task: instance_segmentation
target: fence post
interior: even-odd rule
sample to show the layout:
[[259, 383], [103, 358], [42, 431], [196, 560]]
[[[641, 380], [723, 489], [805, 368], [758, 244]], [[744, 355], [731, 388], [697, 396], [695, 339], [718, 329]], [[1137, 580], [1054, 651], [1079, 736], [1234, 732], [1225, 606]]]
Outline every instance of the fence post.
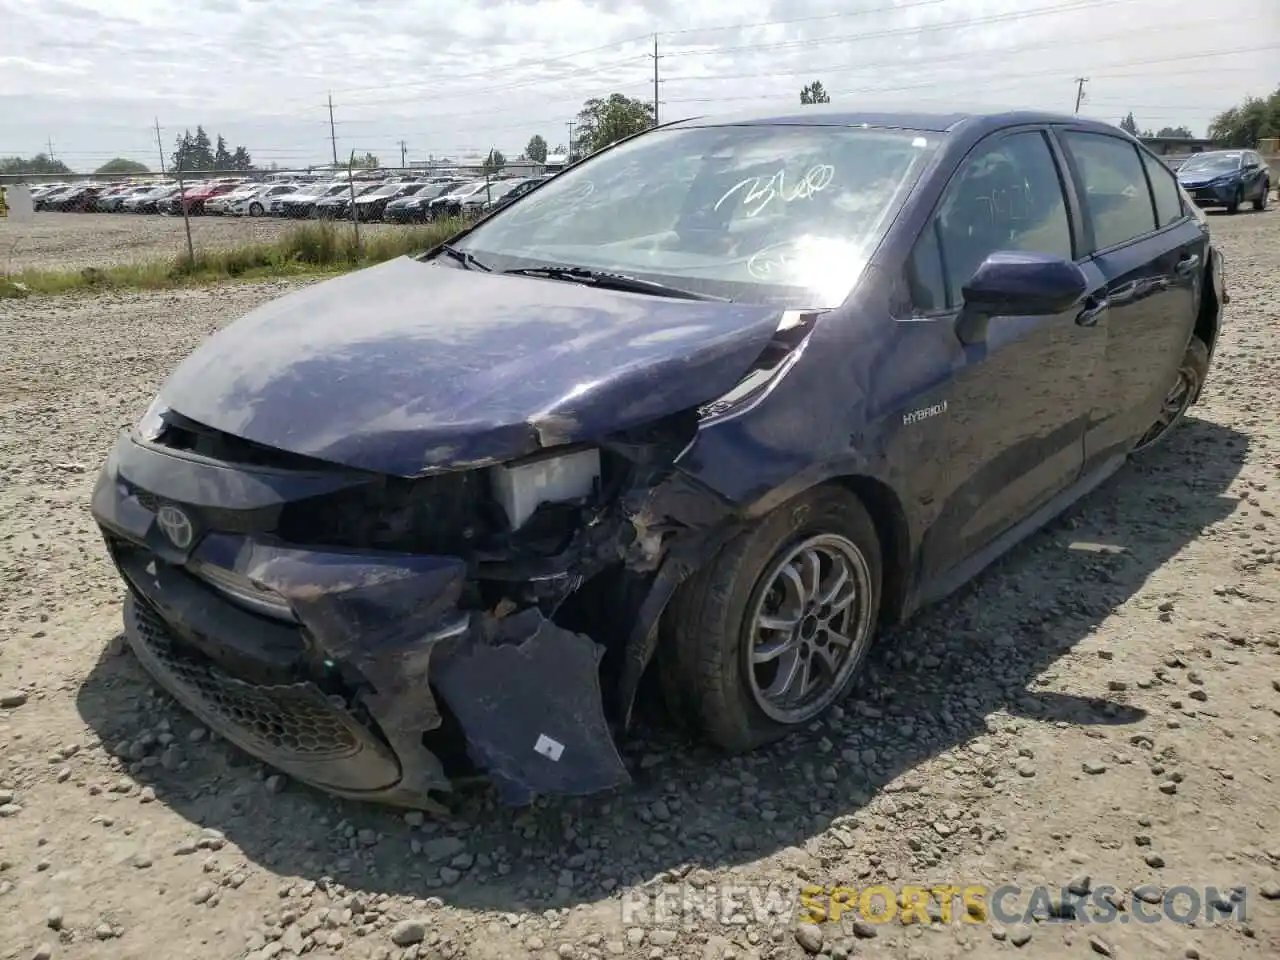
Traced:
[[358, 218], [356, 209], [353, 173], [354, 163], [354, 148], [350, 154], [348, 170], [348, 178], [350, 198], [351, 216], [354, 232], [357, 261], [361, 254], [361, 247]]
[[188, 257], [188, 265], [190, 270], [194, 272], [195, 266], [193, 245], [190, 222], [185, 195], [185, 188], [181, 162], [178, 163], [176, 172], [179, 186], [179, 204], [183, 217]]

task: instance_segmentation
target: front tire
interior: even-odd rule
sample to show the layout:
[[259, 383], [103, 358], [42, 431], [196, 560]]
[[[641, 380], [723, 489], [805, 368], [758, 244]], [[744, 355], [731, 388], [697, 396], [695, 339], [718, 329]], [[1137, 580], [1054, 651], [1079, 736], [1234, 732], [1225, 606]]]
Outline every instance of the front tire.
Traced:
[[1263, 188], [1258, 198], [1253, 201], [1253, 209], [1259, 212], [1264, 211], [1268, 205], [1270, 190], [1271, 189], [1269, 181], [1263, 183]]
[[1136, 444], [1132, 452], [1138, 454], [1150, 449], [1162, 440], [1180, 423], [1200, 392], [1207, 377], [1209, 362], [1209, 348], [1202, 340], [1193, 336], [1175, 375], [1174, 382], [1167, 393], [1157, 420], [1148, 429]]
[[680, 588], [663, 616], [658, 668], [670, 710], [717, 746], [731, 753], [746, 752], [806, 725], [842, 698], [859, 676], [878, 621], [882, 577], [881, 548], [874, 524], [858, 498], [837, 487], [822, 487], [794, 498], [736, 537]]
[[1226, 209], [1228, 214], [1237, 214], [1244, 198], [1242, 187], [1238, 187], [1231, 202], [1227, 204]]
[[257, 202], [254, 202], [250, 204], [248, 211], [251, 217], [260, 217], [264, 215], [264, 208], [262, 204]]

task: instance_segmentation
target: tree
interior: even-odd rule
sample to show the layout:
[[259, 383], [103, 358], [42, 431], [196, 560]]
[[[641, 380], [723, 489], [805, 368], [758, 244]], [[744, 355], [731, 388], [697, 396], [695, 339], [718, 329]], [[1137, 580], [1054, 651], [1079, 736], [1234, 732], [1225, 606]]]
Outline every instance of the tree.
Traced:
[[820, 81], [815, 80], [801, 89], [800, 94], [800, 101], [802, 105], [823, 104], [831, 103], [829, 95]]
[[64, 175], [74, 173], [68, 166], [60, 161], [50, 159], [45, 153], [38, 153], [29, 159], [14, 156], [0, 158], [0, 174]]
[[1129, 112], [1125, 118], [1121, 121], [1119, 125], [1121, 129], [1134, 136], [1139, 136], [1139, 131], [1133, 113]]
[[1209, 138], [1221, 142], [1224, 146], [1240, 148], [1257, 148], [1261, 139], [1280, 137], [1280, 86], [1266, 98], [1249, 97], [1242, 103], [1224, 111], [1211, 122], [1208, 129]]
[[482, 171], [487, 175], [492, 175], [497, 173], [505, 166], [506, 160], [505, 156], [496, 148], [491, 148], [482, 166]]
[[226, 142], [222, 135], [218, 134], [216, 140], [216, 146], [213, 161], [213, 169], [221, 172], [232, 168], [232, 154], [228, 151]]
[[548, 151], [547, 143], [543, 137], [539, 135], [534, 135], [529, 141], [525, 149], [525, 155], [528, 159], [538, 163], [543, 163], [546, 159]]
[[244, 171], [252, 169], [252, 162], [249, 154], [243, 146], [236, 147], [234, 151], [230, 150], [222, 134], [216, 136], [216, 149], [202, 126], [197, 126], [195, 135], [188, 130], [177, 138], [171, 162], [174, 169], [185, 172]]
[[136, 161], [117, 157], [100, 166], [94, 173], [98, 175], [123, 175], [146, 174], [151, 172], [146, 165]]
[[1192, 139], [1194, 135], [1190, 128], [1183, 126], [1172, 127], [1167, 126], [1160, 129], [1154, 136], [1165, 138], [1175, 138]]
[[355, 168], [368, 169], [378, 169], [380, 166], [380, 161], [378, 157], [370, 152], [366, 152], [363, 156], [355, 156], [352, 163]]
[[655, 123], [653, 104], [614, 92], [607, 99], [595, 98], [587, 100], [578, 115], [574, 140], [570, 144], [571, 159], [595, 152], [613, 143], [652, 127]]

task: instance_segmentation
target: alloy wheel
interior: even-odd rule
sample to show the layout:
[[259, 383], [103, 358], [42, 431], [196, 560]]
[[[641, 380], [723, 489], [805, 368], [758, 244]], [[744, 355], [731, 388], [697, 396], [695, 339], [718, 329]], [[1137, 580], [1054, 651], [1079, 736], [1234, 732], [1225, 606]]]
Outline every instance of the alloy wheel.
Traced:
[[1199, 374], [1193, 365], [1184, 362], [1183, 366], [1179, 369], [1174, 383], [1166, 395], [1157, 419], [1146, 432], [1135, 447], [1133, 452], [1140, 452], [1151, 447], [1168, 434], [1181, 420], [1193, 402], [1199, 386]]
[[854, 543], [841, 535], [823, 534], [806, 539], [783, 554], [762, 576], [756, 601], [746, 622], [750, 635], [743, 647], [745, 675], [755, 704], [771, 719], [789, 725], [807, 722], [827, 708], [847, 686], [849, 678], [860, 666], [871, 639], [871, 574], [866, 558]]

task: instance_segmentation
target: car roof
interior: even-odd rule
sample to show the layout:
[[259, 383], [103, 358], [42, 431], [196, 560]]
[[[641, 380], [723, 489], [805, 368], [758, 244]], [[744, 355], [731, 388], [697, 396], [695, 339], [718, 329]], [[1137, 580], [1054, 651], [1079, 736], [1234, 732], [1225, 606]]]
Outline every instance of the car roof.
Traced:
[[889, 129], [902, 129], [951, 134], [962, 127], [973, 128], [977, 131], [1021, 124], [1064, 123], [1114, 133], [1117, 128], [1110, 124], [1061, 113], [1007, 109], [977, 109], [969, 111], [957, 110], [949, 112], [879, 109], [852, 110], [845, 106], [808, 105], [789, 111], [752, 111], [704, 117], [691, 117], [662, 125], [666, 127], [695, 127], [749, 125], [843, 126], [847, 127], [862, 126]]

